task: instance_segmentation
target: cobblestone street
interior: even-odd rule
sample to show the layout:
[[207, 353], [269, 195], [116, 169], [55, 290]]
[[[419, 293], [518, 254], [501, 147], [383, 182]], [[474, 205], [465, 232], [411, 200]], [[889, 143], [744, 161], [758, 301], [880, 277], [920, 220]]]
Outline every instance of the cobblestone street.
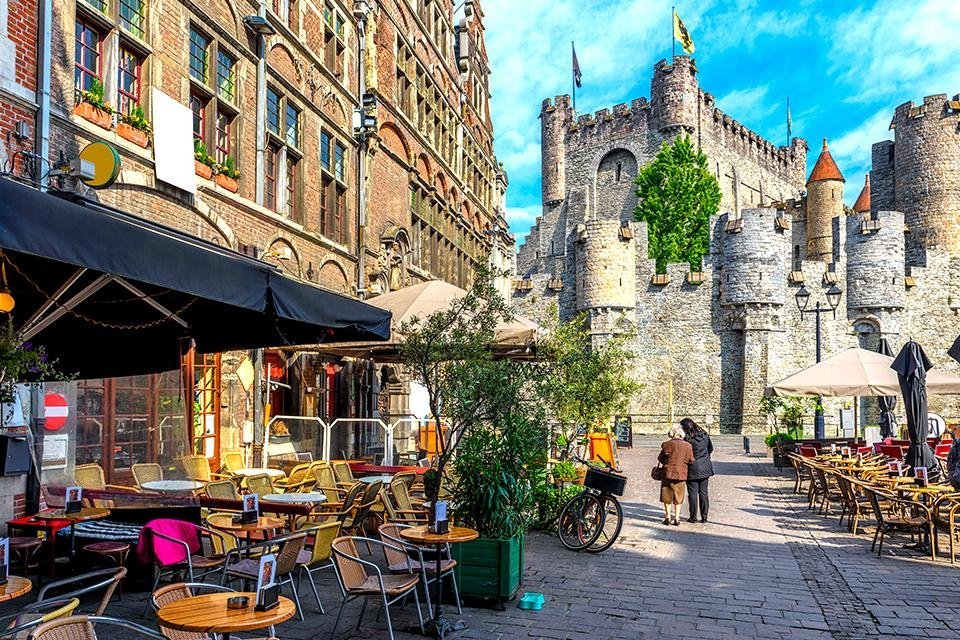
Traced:
[[[631, 478], [624, 501], [625, 523], [620, 542], [599, 556], [566, 552], [555, 538], [539, 534], [528, 537], [526, 590], [544, 592], [548, 601], [542, 612], [526, 612], [509, 603], [504, 611], [466, 608], [464, 618], [471, 628], [455, 637], [489, 640], [531, 638], [586, 640], [650, 638], [715, 639], [769, 638], [773, 639], [956, 638], [960, 629], [960, 570], [944, 561], [934, 566], [901, 549], [901, 539], [892, 539], [882, 560], [869, 553], [872, 528], [854, 539], [832, 518], [827, 520], [807, 510], [804, 499], [793, 495], [791, 473], [780, 475], [765, 458], [745, 457], [726, 442], [714, 456], [718, 474], [712, 482], [710, 523], [665, 527], [650, 470], [657, 450], [648, 446], [623, 453], [622, 461]], [[316, 614], [309, 598], [302, 599], [310, 613], [305, 623], [294, 619], [276, 629], [282, 639], [328, 638], [339, 602], [333, 573], [320, 574], [327, 615]], [[337, 638], [387, 638], [387, 632], [370, 606], [360, 631], [354, 629], [361, 605], [354, 603], [346, 611]], [[125, 593], [122, 603], [112, 603], [107, 614], [152, 624], [140, 617], [144, 593]], [[394, 615], [397, 628], [405, 628], [416, 619], [410, 606]], [[397, 637], [408, 640], [419, 636], [398, 632]]]

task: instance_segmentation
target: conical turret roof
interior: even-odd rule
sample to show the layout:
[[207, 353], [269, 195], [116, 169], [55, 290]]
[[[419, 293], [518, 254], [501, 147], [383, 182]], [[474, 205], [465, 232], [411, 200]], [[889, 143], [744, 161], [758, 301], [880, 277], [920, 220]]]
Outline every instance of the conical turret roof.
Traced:
[[853, 207], [854, 211], [859, 213], [862, 212], [869, 212], [871, 209], [871, 195], [869, 177], [869, 173], [865, 177], [865, 183]]
[[827, 139], [824, 137], [822, 150], [813, 169], [807, 182], [808, 185], [813, 182], [828, 180], [845, 181], [837, 165], [833, 159], [827, 147]]

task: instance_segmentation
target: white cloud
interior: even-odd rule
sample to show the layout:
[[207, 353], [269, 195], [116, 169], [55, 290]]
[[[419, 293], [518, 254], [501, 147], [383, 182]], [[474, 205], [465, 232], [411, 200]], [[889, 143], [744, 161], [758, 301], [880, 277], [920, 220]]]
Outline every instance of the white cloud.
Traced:
[[758, 123], [773, 113], [779, 108], [786, 108], [768, 98], [769, 85], [760, 85], [754, 87], [734, 90], [716, 100], [717, 106], [729, 115], [740, 114], [743, 120]]
[[[539, 204], [516, 207], [506, 206], [506, 218], [512, 229], [515, 227], [522, 230], [522, 235], [526, 237], [527, 229], [535, 223], [537, 217], [541, 215], [543, 207]], [[518, 238], [518, 241], [522, 239]]]

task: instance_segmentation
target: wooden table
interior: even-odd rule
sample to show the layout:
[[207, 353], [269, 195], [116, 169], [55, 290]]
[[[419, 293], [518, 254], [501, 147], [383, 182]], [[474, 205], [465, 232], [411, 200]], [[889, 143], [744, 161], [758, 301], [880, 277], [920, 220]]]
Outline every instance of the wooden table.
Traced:
[[[283, 596], [279, 597], [279, 606], [267, 612], [257, 612], [254, 608], [256, 593], [218, 592], [184, 598], [162, 606], [156, 613], [160, 625], [176, 630], [200, 633], [217, 633], [225, 640], [233, 633], [263, 629], [284, 622], [295, 615], [296, 607], [291, 600]], [[227, 609], [227, 599], [236, 596], [247, 596], [251, 602], [246, 609]]]
[[48, 576], [55, 577], [56, 573], [55, 568], [57, 532], [72, 525], [72, 521], [61, 519], [42, 519], [35, 516], [31, 516], [6, 521], [9, 533], [18, 530], [32, 533], [46, 542], [47, 546]]
[[35, 517], [39, 519], [58, 520], [65, 520], [70, 521], [69, 530], [70, 543], [69, 554], [71, 561], [75, 558], [75, 523], [102, 519], [110, 516], [110, 510], [104, 508], [84, 507], [78, 512], [67, 514], [64, 509], [48, 509], [37, 513]]
[[480, 537], [477, 531], [464, 527], [450, 526], [448, 532], [443, 534], [431, 533], [426, 525], [401, 529], [400, 536], [406, 540], [415, 544], [436, 546], [436, 574], [437, 593], [435, 603], [434, 616], [427, 628], [427, 633], [432, 635], [436, 640], [441, 640], [449, 633], [466, 629], [464, 622], [452, 623], [443, 618], [442, 611], [442, 582], [441, 575], [443, 555], [443, 547], [447, 544], [468, 542]]
[[162, 493], [190, 493], [199, 489], [205, 486], [203, 482], [191, 480], [161, 480], [159, 481], [150, 481], [142, 483], [140, 486], [145, 489]]
[[0, 602], [4, 602], [21, 596], [32, 590], [32, 582], [27, 578], [12, 575], [8, 575], [6, 584], [0, 585]]
[[238, 535], [243, 534], [245, 541], [249, 544], [251, 536], [254, 532], [264, 532], [264, 537], [267, 538], [267, 532], [284, 527], [284, 521], [280, 518], [269, 516], [259, 516], [256, 522], [245, 524], [233, 519], [232, 514], [213, 514], [207, 518], [207, 522], [213, 527], [219, 529], [236, 533]]

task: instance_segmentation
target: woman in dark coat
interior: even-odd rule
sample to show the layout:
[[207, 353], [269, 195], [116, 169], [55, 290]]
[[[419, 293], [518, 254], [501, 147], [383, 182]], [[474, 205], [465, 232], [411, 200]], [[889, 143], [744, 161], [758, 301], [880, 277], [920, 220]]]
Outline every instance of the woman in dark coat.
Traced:
[[708, 487], [709, 478], [714, 474], [711, 458], [713, 447], [710, 437], [699, 425], [689, 418], [685, 418], [680, 422], [685, 434], [685, 439], [693, 448], [694, 460], [689, 466], [686, 483], [689, 500], [690, 516], [688, 521], [692, 523], [697, 521], [699, 503], [700, 522], [707, 522], [709, 506]]
[[669, 439], [663, 443], [658, 459], [662, 467], [662, 476], [660, 492], [660, 501], [664, 505], [665, 517], [662, 524], [678, 526], [681, 507], [684, 497], [685, 483], [688, 477], [688, 469], [694, 460], [692, 448], [684, 439], [684, 431], [680, 426], [674, 425], [668, 433]]

